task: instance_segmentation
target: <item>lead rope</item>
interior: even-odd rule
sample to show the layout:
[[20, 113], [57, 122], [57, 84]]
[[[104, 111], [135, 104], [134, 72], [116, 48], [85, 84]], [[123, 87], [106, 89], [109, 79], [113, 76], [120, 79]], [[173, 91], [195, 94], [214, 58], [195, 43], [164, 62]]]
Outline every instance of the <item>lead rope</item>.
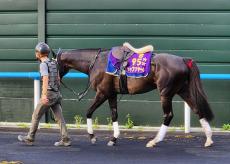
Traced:
[[72, 92], [75, 96], [79, 96], [78, 95], [73, 89], [69, 87], [61, 80], [60, 79], [61, 84], [67, 89]]

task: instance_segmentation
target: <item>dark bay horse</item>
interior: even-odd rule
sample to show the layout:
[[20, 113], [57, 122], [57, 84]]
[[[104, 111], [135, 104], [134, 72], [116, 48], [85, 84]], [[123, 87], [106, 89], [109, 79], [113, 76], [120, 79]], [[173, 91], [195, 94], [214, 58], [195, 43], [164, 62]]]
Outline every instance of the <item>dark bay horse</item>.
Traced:
[[[129, 94], [139, 94], [151, 91], [155, 89], [159, 90], [161, 103], [163, 110], [163, 123], [155, 138], [147, 143], [146, 147], [152, 147], [164, 139], [168, 127], [173, 117], [172, 102], [173, 97], [177, 94], [182, 98], [199, 117], [201, 125], [207, 138], [205, 143], [205, 147], [211, 146], [213, 144], [212, 137], [212, 131], [209, 125], [209, 121], [213, 119], [213, 114], [207, 101], [207, 99], [202, 87], [198, 68], [195, 62], [191, 59], [181, 57], [165, 53], [153, 54], [151, 66], [151, 71], [147, 77], [139, 78], [135, 78], [127, 77], [127, 86]], [[110, 141], [108, 142], [108, 146], [114, 146], [120, 133], [117, 120], [118, 116], [117, 109], [117, 96], [120, 92], [119, 81], [119, 77], [111, 75], [106, 73], [106, 68], [108, 57], [110, 50], [92, 49], [80, 49], [76, 50], [66, 51], [56, 57], [59, 64], [60, 77], [62, 78], [70, 69], [74, 69], [89, 75], [89, 79], [91, 86], [96, 92], [95, 98], [86, 115], [87, 119], [87, 130], [89, 134], [91, 142], [95, 144], [96, 140], [93, 132], [92, 123], [92, 115], [97, 108], [107, 100], [109, 104], [111, 112], [113, 124], [114, 134]]]

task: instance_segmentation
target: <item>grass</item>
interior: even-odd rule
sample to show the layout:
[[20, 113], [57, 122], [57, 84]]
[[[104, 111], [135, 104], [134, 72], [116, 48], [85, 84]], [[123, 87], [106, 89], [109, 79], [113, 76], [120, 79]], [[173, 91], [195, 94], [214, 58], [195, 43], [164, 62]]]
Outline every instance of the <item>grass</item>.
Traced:
[[40, 126], [43, 128], [50, 129], [52, 127], [50, 123], [46, 123], [43, 125]]
[[112, 121], [111, 117], [107, 117], [107, 125], [109, 130], [112, 130]]
[[183, 130], [184, 132], [185, 129], [184, 125], [180, 125], [180, 130]]
[[230, 131], [230, 124], [223, 124], [222, 129], [226, 131]]
[[144, 128], [142, 127], [144, 126], [139, 126], [137, 130], [141, 132], [141, 130], [142, 132]]
[[83, 123], [84, 123], [83, 118], [83, 117], [79, 115], [75, 115], [74, 120], [75, 118], [75, 123], [77, 128], [80, 128]]
[[72, 124], [66, 124], [67, 128], [68, 129], [73, 128], [77, 127]]
[[173, 127], [169, 128], [169, 131], [172, 132], [176, 132], [176, 127]]
[[0, 164], [23, 164], [23, 162], [19, 161], [0, 161]]
[[93, 121], [93, 128], [97, 129], [98, 127], [99, 129], [99, 118], [97, 116]]
[[24, 123], [18, 123], [17, 126], [21, 128], [29, 128], [28, 124]]
[[132, 129], [134, 125], [134, 122], [133, 122], [130, 114], [127, 114], [126, 116], [127, 120], [125, 124], [125, 127], [128, 129]]

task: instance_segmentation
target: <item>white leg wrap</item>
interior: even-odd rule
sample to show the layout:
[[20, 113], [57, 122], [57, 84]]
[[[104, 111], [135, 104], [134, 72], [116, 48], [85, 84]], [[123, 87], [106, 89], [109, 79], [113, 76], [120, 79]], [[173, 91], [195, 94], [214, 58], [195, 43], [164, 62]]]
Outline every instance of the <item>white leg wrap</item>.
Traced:
[[146, 147], [152, 147], [156, 145], [156, 143], [157, 143], [163, 140], [166, 134], [168, 127], [169, 126], [164, 126], [166, 125], [162, 124], [159, 131], [154, 139], [150, 141], [146, 144]]
[[204, 118], [200, 119], [200, 123], [204, 131], [207, 138], [211, 138], [212, 136], [212, 132], [211, 128], [209, 124], [206, 120], [207, 119]]
[[202, 118], [204, 119], [200, 119], [200, 122], [203, 129], [205, 133], [206, 137], [207, 138], [204, 146], [207, 147], [211, 146], [213, 144], [212, 135], [212, 131], [210, 126], [206, 119]]
[[168, 127], [169, 126], [167, 126], [163, 124], [162, 124], [159, 131], [157, 135], [154, 139], [156, 143], [162, 141], [164, 138], [166, 134]]
[[90, 118], [91, 119], [87, 118], [87, 130], [89, 134], [93, 134], [93, 132], [92, 119]]
[[116, 121], [117, 122], [113, 122], [114, 136], [116, 138], [118, 138], [120, 134], [119, 125], [118, 127], [118, 122]]

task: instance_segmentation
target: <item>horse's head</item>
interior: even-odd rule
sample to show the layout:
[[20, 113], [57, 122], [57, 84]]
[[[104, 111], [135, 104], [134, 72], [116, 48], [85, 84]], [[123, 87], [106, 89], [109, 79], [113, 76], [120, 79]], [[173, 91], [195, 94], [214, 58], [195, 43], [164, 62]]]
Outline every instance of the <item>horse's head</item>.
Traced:
[[68, 73], [70, 69], [69, 66], [62, 61], [61, 58], [62, 53], [63, 53], [61, 49], [59, 48], [58, 52], [56, 54], [52, 49], [53, 59], [57, 61], [58, 65], [59, 75], [61, 79]]

